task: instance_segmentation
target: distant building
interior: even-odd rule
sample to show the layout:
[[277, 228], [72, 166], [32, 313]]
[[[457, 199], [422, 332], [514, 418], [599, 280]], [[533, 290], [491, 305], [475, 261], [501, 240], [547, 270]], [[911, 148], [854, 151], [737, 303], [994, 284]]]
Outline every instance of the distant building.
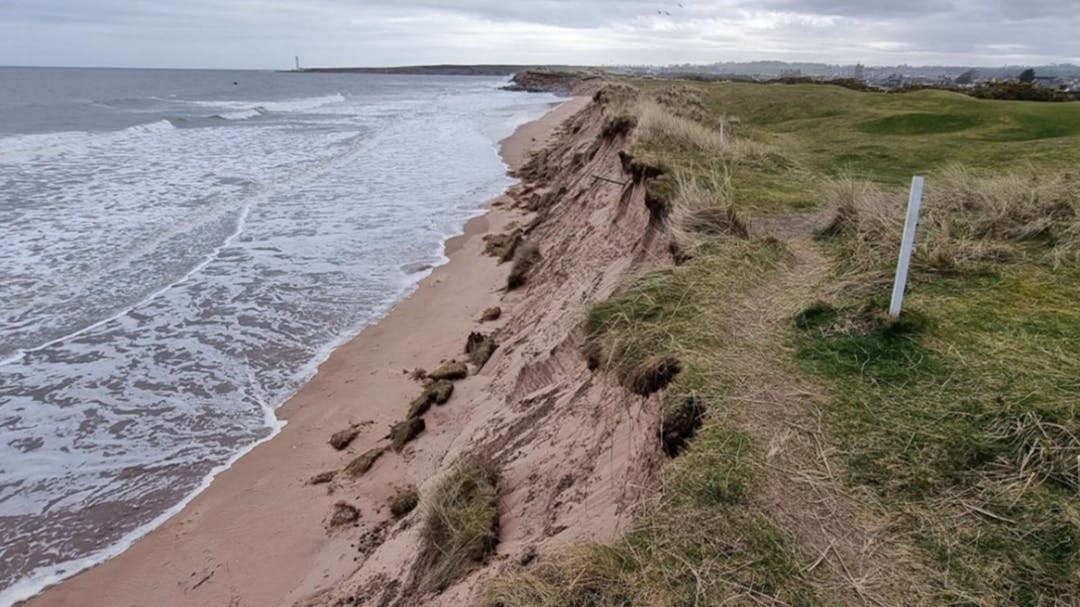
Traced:
[[886, 88], [895, 89], [903, 87], [905, 83], [905, 79], [903, 75], [895, 73], [889, 75], [886, 79], [883, 84]]
[[865, 80], [865, 71], [864, 67], [861, 63], [857, 63], [854, 68], [854, 77], [856, 80], [863, 81]]

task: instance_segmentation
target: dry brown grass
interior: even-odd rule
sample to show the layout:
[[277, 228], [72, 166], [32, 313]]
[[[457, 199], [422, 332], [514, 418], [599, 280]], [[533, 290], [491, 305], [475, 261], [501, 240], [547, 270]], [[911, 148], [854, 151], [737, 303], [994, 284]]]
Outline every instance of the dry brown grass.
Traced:
[[430, 493], [425, 511], [421, 539], [422, 544], [420, 562], [423, 571], [420, 586], [422, 592], [443, 590], [480, 563], [495, 550], [499, 536], [499, 488], [500, 474], [497, 464], [490, 458], [478, 455], [467, 455], [456, 462], [447, 476], [440, 481]]
[[669, 228], [675, 243], [683, 254], [691, 254], [698, 246], [711, 239], [725, 236], [746, 239], [750, 236], [749, 222], [735, 208], [732, 201], [730, 173], [725, 166], [719, 166], [706, 173], [704, 177], [697, 178], [686, 172], [676, 173], [676, 194], [671, 205], [672, 209], [669, 219]]
[[[1027, 174], [1018, 172], [989, 175], [958, 167], [928, 178], [912, 264], [923, 271], [959, 271], [1003, 261], [1026, 261], [1055, 266], [1080, 264], [1080, 179], [1062, 174]], [[892, 261], [899, 249], [907, 198], [905, 191], [888, 191], [875, 184], [847, 177], [828, 183], [827, 195], [836, 209], [833, 220], [821, 235], [828, 237], [842, 237], [849, 265], [858, 270], [873, 269]]]
[[686, 146], [707, 152], [720, 152], [726, 145], [725, 137], [718, 131], [693, 119], [676, 114], [670, 109], [650, 99], [646, 99], [639, 102], [634, 108], [634, 112], [637, 116], [637, 141], [647, 145], [669, 146], [671, 145]]

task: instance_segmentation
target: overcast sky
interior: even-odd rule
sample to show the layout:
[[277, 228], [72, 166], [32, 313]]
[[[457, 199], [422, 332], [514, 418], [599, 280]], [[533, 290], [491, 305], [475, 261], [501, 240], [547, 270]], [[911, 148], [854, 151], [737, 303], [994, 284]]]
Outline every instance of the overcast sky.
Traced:
[[879, 64], [1001, 64], [1080, 63], [1080, 0], [718, 0], [714, 1], [562, 0], [35, 0], [0, 0], [0, 65], [58, 65], [160, 67], [286, 68], [297, 53], [307, 66], [384, 65], [435, 63], [566, 63], [583, 64], [704, 63], [764, 59]]

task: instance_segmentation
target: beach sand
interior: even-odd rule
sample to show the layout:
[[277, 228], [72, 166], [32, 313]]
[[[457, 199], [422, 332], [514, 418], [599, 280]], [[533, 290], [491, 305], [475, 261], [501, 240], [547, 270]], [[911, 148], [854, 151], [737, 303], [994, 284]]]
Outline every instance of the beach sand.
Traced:
[[[218, 477], [182, 511], [115, 558], [64, 581], [24, 604], [29, 606], [112, 607], [143, 606], [165, 607], [198, 605], [243, 606], [288, 605], [337, 584], [356, 569], [356, 535], [328, 532], [326, 524], [336, 502], [344, 499], [359, 509], [362, 521], [387, 521], [387, 504], [398, 486], [423, 483], [422, 472], [431, 468], [389, 453], [362, 482], [334, 488], [307, 485], [306, 480], [321, 472], [340, 469], [345, 461], [384, 441], [389, 425], [401, 419], [420, 386], [403, 372], [418, 367], [432, 369], [443, 359], [461, 356], [462, 344], [485, 308], [499, 304], [506, 271], [483, 253], [482, 235], [504, 230], [510, 223], [523, 220], [523, 215], [496, 200], [489, 212], [469, 222], [463, 235], [446, 242], [448, 263], [434, 270], [411, 296], [399, 303], [387, 316], [333, 353], [309, 383], [276, 412], [287, 424], [278, 436], [251, 451]], [[511, 168], [519, 168], [531, 152], [547, 142], [561, 122], [587, 105], [587, 98], [573, 98], [535, 122], [523, 126], [502, 144], [502, 154]], [[332, 433], [358, 423], [361, 431], [346, 453], [337, 452], [326, 443]], [[460, 383], [459, 392], [475, 391], [490, 378], [479, 376]], [[436, 455], [420, 453], [417, 457], [433, 465]]]

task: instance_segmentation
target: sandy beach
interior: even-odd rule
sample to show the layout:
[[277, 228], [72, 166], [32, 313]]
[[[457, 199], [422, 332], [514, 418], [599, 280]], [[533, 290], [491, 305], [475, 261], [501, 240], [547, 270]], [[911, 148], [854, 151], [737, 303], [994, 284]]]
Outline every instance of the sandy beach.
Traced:
[[[326, 521], [335, 503], [346, 498], [359, 509], [364, 521], [384, 521], [390, 517], [384, 510], [396, 487], [425, 480], [413, 475], [424, 466], [406, 465], [400, 455], [389, 455], [361, 484], [332, 491], [305, 483], [313, 475], [340, 467], [347, 456], [326, 445], [331, 433], [358, 423], [362, 428], [348, 453], [360, 453], [384, 439], [388, 426], [402, 417], [418, 386], [402, 371], [437, 366], [440, 360], [458, 355], [465, 335], [474, 329], [484, 308], [498, 304], [505, 271], [483, 253], [482, 236], [521, 219], [518, 212], [504, 209], [497, 199], [495, 208], [468, 223], [464, 234], [447, 242], [448, 263], [438, 268], [384, 318], [339, 349], [320, 368], [317, 376], [276, 412], [288, 424], [278, 436], [254, 449], [221, 475], [186, 508], [121, 555], [65, 581], [24, 604], [32, 606], [86, 606], [285, 605], [331, 586], [356, 567], [350, 547], [356, 540], [343, 534], [328, 534]], [[523, 126], [502, 144], [502, 156], [512, 169], [518, 169], [532, 151], [543, 145], [561, 123], [585, 104], [577, 97], [556, 108], [540, 120]], [[458, 388], [461, 393], [486, 380], [483, 376], [469, 379]], [[428, 434], [440, 433], [437, 424]]]

